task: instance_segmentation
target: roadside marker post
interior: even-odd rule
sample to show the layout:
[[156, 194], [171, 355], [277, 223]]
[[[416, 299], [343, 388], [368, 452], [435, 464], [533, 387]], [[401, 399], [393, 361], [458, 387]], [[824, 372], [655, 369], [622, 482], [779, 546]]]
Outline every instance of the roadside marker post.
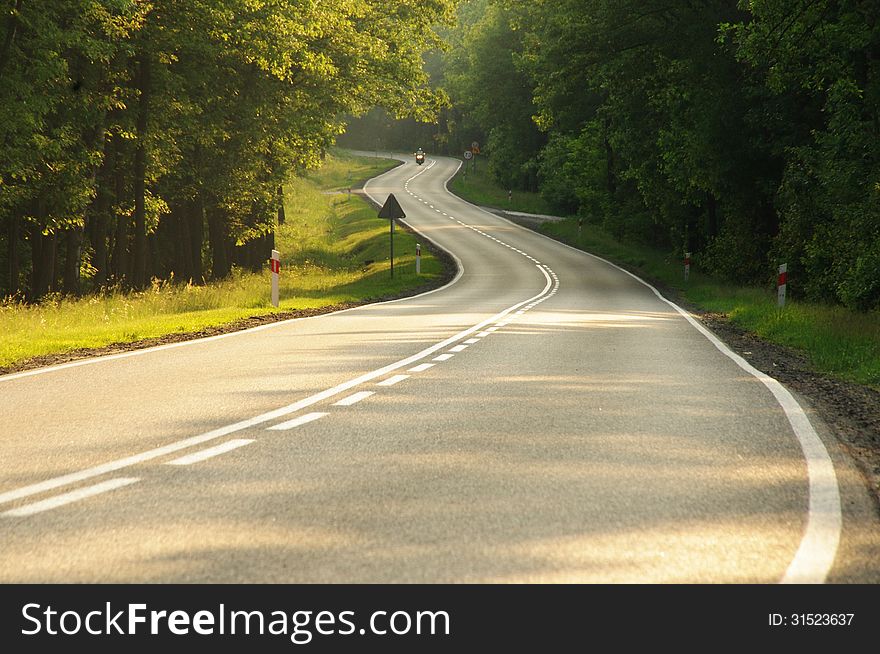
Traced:
[[786, 298], [787, 274], [787, 264], [780, 264], [778, 271], [778, 277], [777, 284], [778, 288], [777, 295], [777, 303], [780, 308], [784, 307]]
[[420, 276], [420, 270], [421, 266], [420, 265], [421, 251], [420, 244], [417, 243], [416, 246], [416, 274]]
[[383, 205], [378, 214], [378, 217], [388, 219], [390, 223], [390, 272], [392, 279], [394, 275], [394, 228], [395, 220], [405, 218], [406, 216], [397, 200], [393, 194], [389, 194], [384, 205]]
[[277, 308], [279, 305], [279, 282], [281, 265], [280, 260], [280, 251], [272, 249], [271, 253], [270, 266], [272, 274], [271, 277], [271, 301], [273, 306]]
[[684, 262], [684, 277], [685, 281], [689, 281], [689, 276], [691, 261], [691, 253], [686, 251]]

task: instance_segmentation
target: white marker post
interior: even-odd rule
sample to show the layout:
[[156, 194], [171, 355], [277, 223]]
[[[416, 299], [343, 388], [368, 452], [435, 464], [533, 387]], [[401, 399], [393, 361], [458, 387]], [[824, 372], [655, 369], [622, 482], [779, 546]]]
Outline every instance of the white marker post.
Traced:
[[416, 243], [416, 264], [415, 262], [416, 269], [416, 274], [419, 275], [420, 273], [420, 267], [421, 269], [420, 263], [421, 251], [420, 244]]
[[782, 264], [779, 266], [778, 277], [778, 305], [780, 308], [785, 306], [787, 278], [787, 264]]
[[684, 262], [684, 277], [685, 281], [689, 281], [689, 276], [691, 260], [691, 253], [686, 251]]
[[280, 262], [280, 252], [273, 249], [271, 253], [270, 265], [272, 274], [271, 277], [271, 301], [273, 306], [277, 308], [279, 305], [279, 282], [281, 265]]

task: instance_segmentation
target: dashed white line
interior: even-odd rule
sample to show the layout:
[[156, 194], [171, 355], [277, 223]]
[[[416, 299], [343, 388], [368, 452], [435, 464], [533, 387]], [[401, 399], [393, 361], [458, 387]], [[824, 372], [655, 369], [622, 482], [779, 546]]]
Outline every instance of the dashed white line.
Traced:
[[437, 356], [431, 360], [440, 362], [448, 360], [453, 357], [454, 357], [454, 354], [445, 353]]
[[202, 461], [254, 442], [254, 439], [233, 439], [222, 444], [172, 460], [166, 465], [188, 465]]
[[385, 386], [385, 387], [394, 385], [410, 377], [409, 375], [401, 374], [397, 374], [387, 379], [377, 383], [377, 386]]
[[55, 508], [83, 499], [126, 486], [137, 482], [140, 478], [115, 478], [87, 487], [79, 489], [4, 512], [2, 516], [17, 517], [24, 517]]
[[478, 338], [473, 338], [463, 341], [463, 343], [467, 345], [471, 345], [479, 342], [481, 340]]
[[348, 396], [338, 401], [333, 404], [335, 406], [349, 406], [361, 401], [374, 394], [374, 391], [361, 391]]
[[329, 414], [325, 412], [310, 412], [312, 413], [305, 414], [294, 419], [271, 426], [266, 429], [270, 430], [288, 430], [296, 427], [319, 419], [324, 417]]
[[436, 365], [432, 363], [424, 363], [416, 366], [407, 370], [410, 372], [421, 372], [426, 370]]
[[468, 347], [470, 346], [467, 345], [458, 345], [449, 349], [450, 352], [460, 352], [464, 350]]

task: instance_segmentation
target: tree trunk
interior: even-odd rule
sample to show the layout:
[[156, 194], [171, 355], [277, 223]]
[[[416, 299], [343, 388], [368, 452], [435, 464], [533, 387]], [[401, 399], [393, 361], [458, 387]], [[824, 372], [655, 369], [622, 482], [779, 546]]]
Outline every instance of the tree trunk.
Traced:
[[78, 227], [66, 231], [66, 252], [63, 285], [64, 293], [78, 296], [80, 293], [80, 273], [82, 246], [83, 228]]
[[16, 36], [19, 23], [18, 16], [22, 8], [23, 0], [16, 0], [15, 8], [7, 14], [7, 27], [5, 37], [2, 46], [0, 46], [0, 75], [11, 57], [10, 54]]
[[19, 217], [14, 211], [8, 215], [7, 248], [8, 276], [8, 281], [7, 294], [14, 297], [19, 291], [19, 261], [18, 259]]
[[277, 216], [277, 225], [283, 225], [286, 219], [284, 203], [284, 193], [283, 186], [279, 185], [278, 187], [277, 194], [278, 207]]
[[202, 261], [202, 248], [204, 240], [204, 233], [205, 211], [203, 198], [200, 194], [189, 206], [187, 225], [189, 230], [191, 253], [192, 277], [193, 283], [200, 284], [204, 283], [204, 275]]
[[[126, 283], [129, 256], [128, 245], [128, 227], [129, 217], [116, 210], [116, 224], [112, 262], [112, 270], [115, 283], [122, 284]], [[125, 189], [124, 173], [122, 167], [123, 160], [121, 139], [117, 136], [113, 140], [115, 145], [112, 149], [114, 160], [112, 168], [114, 172], [114, 197], [117, 207], [124, 201]]]
[[707, 226], [708, 236], [710, 240], [715, 238], [718, 234], [719, 228], [717, 206], [717, 200], [713, 193], [709, 192], [707, 194], [707, 202], [706, 206], [707, 212]]
[[170, 204], [170, 214], [167, 219], [170, 223], [169, 228], [169, 233], [173, 246], [173, 262], [172, 269], [175, 282], [184, 282], [192, 278], [191, 249], [187, 222], [186, 201], [178, 200]]
[[217, 207], [211, 207], [208, 211], [209, 242], [212, 252], [212, 270], [211, 275], [212, 279], [221, 279], [229, 275], [231, 268], [231, 262], [228, 251], [228, 236], [226, 230], [227, 227], [225, 217], [222, 211]]
[[137, 289], [145, 288], [147, 280], [147, 251], [145, 199], [146, 189], [146, 139], [148, 124], [151, 83], [150, 74], [150, 63], [147, 55], [143, 55], [139, 62], [137, 78], [137, 87], [140, 93], [136, 123], [136, 146], [133, 171], [134, 197], [134, 251], [133, 286]]
[[51, 234], [47, 236], [42, 234], [39, 226], [34, 226], [31, 233], [32, 259], [31, 300], [37, 301], [46, 295], [54, 285], [56, 249], [55, 244], [55, 235]]

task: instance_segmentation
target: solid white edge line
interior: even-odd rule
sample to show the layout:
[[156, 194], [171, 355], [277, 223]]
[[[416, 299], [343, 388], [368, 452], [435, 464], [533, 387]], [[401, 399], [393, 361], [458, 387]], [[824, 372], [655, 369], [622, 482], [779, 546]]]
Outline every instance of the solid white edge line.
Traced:
[[[367, 382], [414, 363], [464, 338], [547, 293], [554, 282], [542, 267], [537, 266], [547, 280], [544, 289], [536, 295], [511, 306], [477, 324], [415, 354], [305, 398], [292, 404], [228, 425], [154, 449], [96, 466], [8, 491], [0, 494], [0, 504], [8, 502], [104, 474], [150, 460], [294, 413]], [[288, 428], [277, 425], [267, 429], [283, 429]], [[295, 419], [282, 424], [286, 425], [297, 421]]]
[[663, 296], [656, 288], [636, 275], [599, 256], [576, 248], [490, 212], [459, 197], [448, 189], [448, 180], [444, 190], [458, 200], [486, 214], [508, 223], [514, 227], [542, 237], [564, 247], [602, 262], [628, 275], [651, 290], [659, 299], [669, 305], [710, 341], [723, 354], [732, 360], [743, 370], [759, 380], [769, 389], [783, 410], [801, 447], [807, 466], [809, 489], [809, 506], [806, 529], [800, 545], [780, 583], [824, 583], [833, 565], [839, 545], [842, 526], [842, 516], [838, 482], [831, 457], [799, 403], [780, 382], [758, 370], [732, 351], [696, 320], [691, 314]]
[[254, 442], [254, 439], [233, 439], [222, 444], [193, 453], [173, 460], [166, 463], [166, 465], [177, 465], [179, 466], [188, 465], [206, 460]]
[[94, 485], [68, 492], [63, 494], [6, 511], [0, 515], [12, 517], [24, 517], [55, 508], [80, 500], [123, 487], [137, 482], [140, 478], [116, 478], [104, 481]]
[[[418, 232], [420, 236], [451, 256], [457, 267], [457, 273], [448, 283], [440, 287], [419, 294], [393, 300], [382, 301], [312, 316], [293, 318], [217, 335], [156, 346], [114, 354], [106, 355], [4, 375], [0, 375], [0, 382], [9, 381], [82, 366], [122, 359], [185, 346], [209, 342], [278, 327], [298, 321], [309, 320], [360, 310], [369, 307], [416, 299], [446, 289], [459, 281], [464, 273], [464, 266], [460, 259], [453, 253], [440, 245], [430, 237]], [[367, 191], [367, 184], [398, 169], [396, 167], [367, 181], [363, 188], [365, 194], [378, 203], [375, 197]], [[405, 221], [399, 220], [415, 231], [418, 231]], [[456, 174], [461, 162], [449, 179]], [[419, 174], [428, 170], [424, 169]]]

